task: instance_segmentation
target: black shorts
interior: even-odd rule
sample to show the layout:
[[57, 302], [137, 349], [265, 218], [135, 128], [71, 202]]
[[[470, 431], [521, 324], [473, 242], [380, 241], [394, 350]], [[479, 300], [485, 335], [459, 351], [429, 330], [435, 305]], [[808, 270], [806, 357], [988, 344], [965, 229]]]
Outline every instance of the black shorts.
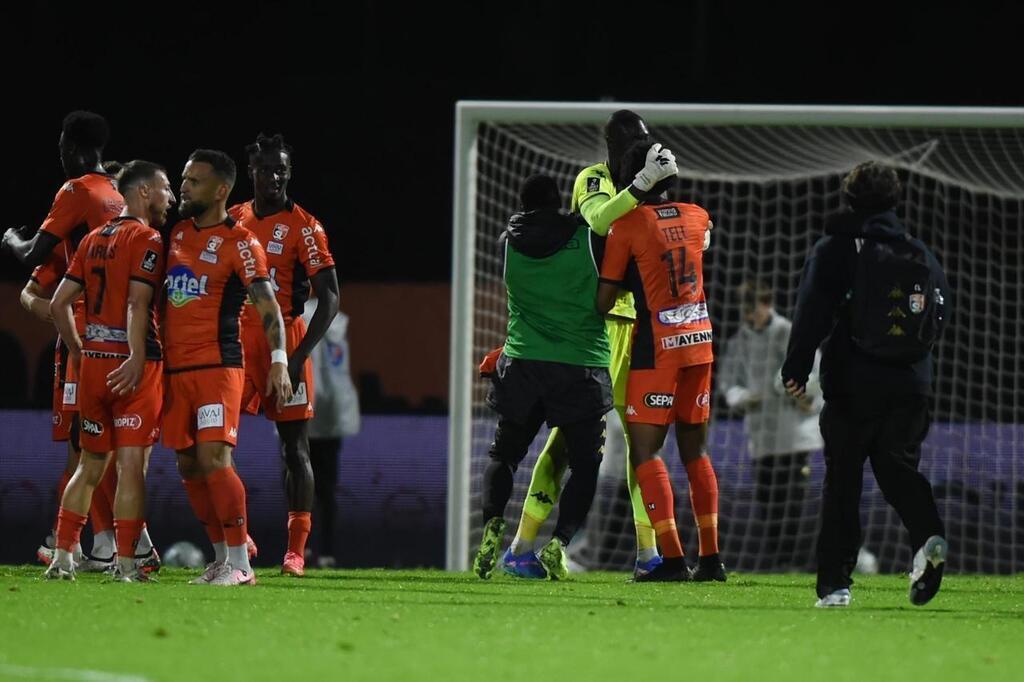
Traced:
[[529, 416], [538, 405], [543, 409], [546, 422], [551, 427], [562, 426], [602, 416], [612, 409], [614, 402], [609, 369], [601, 367], [587, 367], [555, 362], [510, 358], [503, 354], [498, 359], [496, 373], [491, 378], [492, 384], [487, 397], [487, 404], [506, 419], [522, 424], [527, 422]]

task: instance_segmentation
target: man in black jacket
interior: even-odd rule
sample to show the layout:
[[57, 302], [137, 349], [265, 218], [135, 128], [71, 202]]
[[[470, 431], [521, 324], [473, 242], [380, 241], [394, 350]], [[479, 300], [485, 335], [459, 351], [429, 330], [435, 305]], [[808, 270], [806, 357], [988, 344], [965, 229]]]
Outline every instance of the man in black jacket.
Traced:
[[842, 190], [849, 209], [831, 219], [805, 264], [782, 378], [791, 396], [802, 396], [818, 345], [825, 341], [820, 370], [825, 406], [820, 418], [826, 466], [820, 534], [817, 545], [817, 607], [849, 605], [851, 575], [862, 539], [859, 510], [864, 459], [870, 458], [877, 482], [887, 502], [895, 508], [908, 530], [914, 556], [909, 599], [918, 606], [927, 603], [939, 590], [947, 549], [944, 529], [928, 480], [918, 470], [922, 443], [929, 429], [933, 373], [930, 347], [947, 322], [952, 308], [948, 282], [936, 258], [919, 240], [910, 237], [894, 211], [902, 187], [894, 169], [874, 161], [858, 165], [843, 179]]

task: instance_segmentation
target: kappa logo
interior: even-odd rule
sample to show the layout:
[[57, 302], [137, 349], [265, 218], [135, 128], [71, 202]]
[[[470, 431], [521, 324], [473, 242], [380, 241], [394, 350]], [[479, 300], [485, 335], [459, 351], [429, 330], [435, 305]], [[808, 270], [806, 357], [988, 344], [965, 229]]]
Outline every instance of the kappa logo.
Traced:
[[149, 237], [149, 241], [153, 241], [158, 243], [162, 243], [162, 238], [160, 234], [161, 233], [155, 232]]
[[697, 396], [695, 401], [698, 408], [704, 409], [708, 407], [710, 403], [710, 395], [708, 391], [704, 391], [699, 395]]
[[215, 235], [209, 238], [206, 248], [207, 251], [214, 253], [218, 250], [223, 243], [223, 238], [219, 236]]
[[286, 237], [289, 231], [289, 226], [279, 223], [274, 225], [272, 239], [278, 241], [283, 241]]
[[637, 412], [633, 405], [628, 405], [626, 411], [626, 415], [629, 416], [636, 416]]
[[197, 429], [200, 430], [210, 428], [222, 428], [224, 425], [224, 406], [221, 402], [217, 404], [207, 404], [199, 407], [197, 413]]
[[539, 490], [529, 496], [534, 498], [541, 503], [552, 507], [554, 503], [551, 497], [543, 491]]
[[77, 383], [67, 382], [69, 383], [65, 383], [62, 403], [66, 406], [73, 406], [77, 405]]
[[208, 275], [203, 275], [197, 278], [194, 272], [185, 265], [177, 265], [169, 270], [166, 278], [168, 290], [167, 296], [170, 303], [176, 307], [181, 307], [207, 294]]
[[228, 434], [230, 438], [237, 438], [237, 430], [235, 427], [231, 427], [229, 430]]
[[113, 425], [115, 429], [139, 430], [142, 426], [143, 420], [138, 414], [130, 414], [113, 418]]
[[644, 394], [644, 403], [648, 408], [663, 409], [671, 408], [674, 403], [674, 395], [667, 393], [652, 393]]
[[94, 436], [99, 436], [104, 432], [104, 428], [102, 424], [93, 421], [86, 418], [81, 419], [81, 430], [85, 433]]
[[150, 250], [146, 250], [144, 257], [140, 266], [142, 270], [151, 273], [155, 272], [158, 259], [158, 256], [157, 252]]
[[662, 338], [662, 347], [667, 350], [712, 342], [712, 331], [708, 330], [704, 331], [698, 331]]
[[62, 187], [63, 191], [70, 193], [75, 193], [75, 187], [73, 182], [69, 181]]
[[175, 236], [175, 240], [179, 240], [177, 241], [183, 240], [183, 231], [179, 231]]

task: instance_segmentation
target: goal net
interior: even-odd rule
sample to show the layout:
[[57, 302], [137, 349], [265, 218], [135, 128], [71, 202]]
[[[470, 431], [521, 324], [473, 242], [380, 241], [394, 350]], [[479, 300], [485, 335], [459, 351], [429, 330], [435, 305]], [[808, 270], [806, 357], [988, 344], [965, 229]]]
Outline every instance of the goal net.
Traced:
[[[912, 108], [606, 104], [461, 103], [457, 107], [447, 567], [464, 570], [481, 534], [480, 489], [496, 418], [485, 406], [486, 383], [477, 377], [476, 365], [486, 352], [504, 343], [506, 306], [498, 237], [516, 205], [518, 187], [526, 176], [540, 171], [556, 178], [568, 204], [573, 180], [581, 168], [605, 159], [601, 126], [612, 110], [629, 107], [646, 118], [656, 139], [674, 150], [681, 176], [669, 196], [706, 207], [715, 222], [711, 249], [705, 254], [705, 288], [715, 332], [716, 375], [725, 349], [742, 324], [736, 288], [753, 276], [772, 286], [776, 313], [791, 319], [800, 271], [811, 245], [822, 235], [825, 217], [840, 208], [839, 180], [855, 163], [883, 158], [898, 168], [906, 189], [899, 210], [909, 228], [935, 251], [955, 291], [953, 319], [937, 350], [933, 422], [920, 465], [932, 482], [951, 544], [950, 571], [997, 572], [1024, 571], [1024, 370], [1018, 345], [1024, 336], [1022, 262], [1024, 251], [1024, 110]], [[720, 547], [730, 570], [811, 569], [824, 468], [820, 451], [791, 479], [759, 484], [741, 414], [729, 410], [720, 391], [714, 390], [709, 446], [720, 484]], [[627, 569], [634, 559], [635, 538], [625, 482], [624, 444], [613, 412], [598, 492], [586, 527], [570, 550], [570, 557], [585, 569]], [[882, 572], [906, 570], [910, 557], [900, 519], [885, 502], [866, 465], [862, 508], [866, 548], [876, 555]], [[688, 502], [686, 475], [670, 435], [663, 454], [676, 488], [677, 521], [689, 555], [696, 555], [697, 536]], [[545, 440], [542, 432], [518, 473], [507, 515], [512, 539], [534, 462]]]

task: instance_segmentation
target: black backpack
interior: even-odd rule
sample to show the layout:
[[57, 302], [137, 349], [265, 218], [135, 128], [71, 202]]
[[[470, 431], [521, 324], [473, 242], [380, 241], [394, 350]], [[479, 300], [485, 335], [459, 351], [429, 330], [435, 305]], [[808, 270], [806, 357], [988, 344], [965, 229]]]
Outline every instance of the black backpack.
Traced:
[[881, 360], [901, 364], [911, 364], [928, 356], [940, 333], [944, 302], [938, 275], [931, 265], [925, 248], [907, 235], [885, 240], [866, 238], [856, 240], [858, 251], [853, 288], [849, 299], [850, 330], [853, 343], [863, 353]]

